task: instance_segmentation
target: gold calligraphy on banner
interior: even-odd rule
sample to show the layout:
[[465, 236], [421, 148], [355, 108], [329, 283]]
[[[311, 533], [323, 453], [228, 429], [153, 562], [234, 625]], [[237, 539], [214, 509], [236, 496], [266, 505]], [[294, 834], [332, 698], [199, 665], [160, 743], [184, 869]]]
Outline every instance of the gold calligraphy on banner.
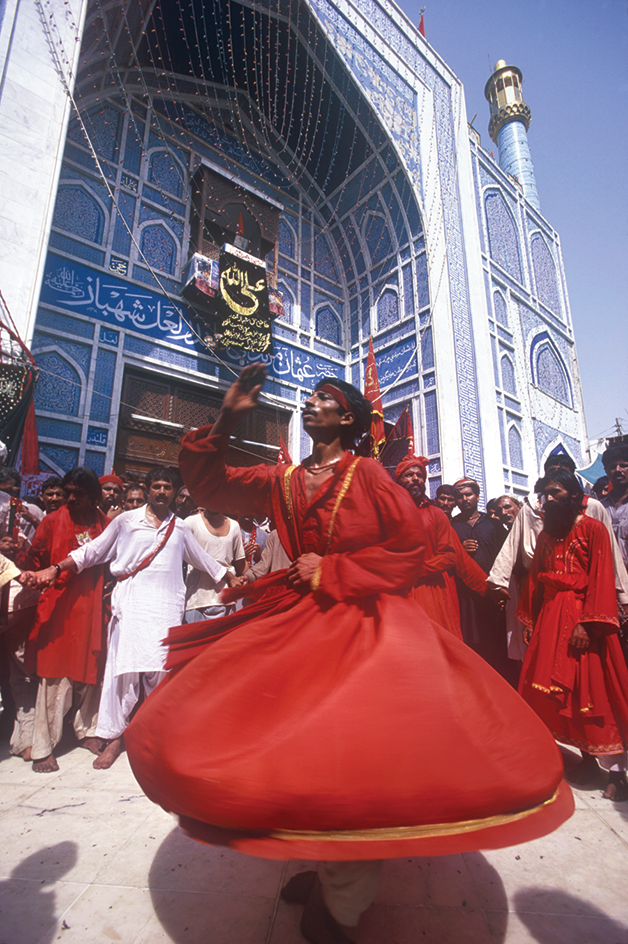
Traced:
[[[249, 274], [241, 269], [234, 263], [220, 274], [220, 294], [230, 309], [241, 315], [253, 315], [257, 310], [260, 303], [258, 295], [266, 289], [266, 283], [265, 278], [258, 279], [252, 286], [249, 282]], [[249, 303], [238, 301], [233, 295], [239, 295], [249, 299]]]
[[222, 324], [222, 343], [224, 347], [238, 348], [252, 352], [263, 353], [269, 350], [271, 346], [271, 336], [269, 322], [262, 318], [245, 318], [227, 317]]

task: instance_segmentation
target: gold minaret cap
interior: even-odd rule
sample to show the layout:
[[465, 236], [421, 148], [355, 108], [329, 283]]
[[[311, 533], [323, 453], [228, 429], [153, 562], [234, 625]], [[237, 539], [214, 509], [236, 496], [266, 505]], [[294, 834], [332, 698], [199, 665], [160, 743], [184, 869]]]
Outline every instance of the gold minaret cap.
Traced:
[[507, 65], [505, 60], [501, 59], [496, 63], [494, 72], [486, 84], [484, 92], [491, 108], [491, 119], [489, 125], [489, 135], [496, 144], [499, 130], [508, 122], [518, 120], [523, 122], [527, 132], [531, 119], [531, 113], [528, 105], [523, 101], [522, 90], [522, 72], [518, 67]]

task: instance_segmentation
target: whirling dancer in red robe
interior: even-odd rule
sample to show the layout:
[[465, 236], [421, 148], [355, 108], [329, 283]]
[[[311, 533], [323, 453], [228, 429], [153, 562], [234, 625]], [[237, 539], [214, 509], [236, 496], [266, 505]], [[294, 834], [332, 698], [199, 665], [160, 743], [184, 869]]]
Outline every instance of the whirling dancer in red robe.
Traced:
[[536, 492], [545, 498], [543, 528], [536, 547], [529, 576], [521, 597], [518, 615], [526, 627], [523, 638], [529, 645], [523, 664], [519, 691], [542, 719], [558, 741], [580, 748], [584, 759], [571, 780], [580, 784], [590, 782], [598, 771], [598, 760], [609, 772], [609, 786], [603, 796], [616, 801], [628, 799], [628, 783], [626, 779], [626, 749], [628, 745], [628, 674], [618, 635], [618, 611], [611, 543], [605, 524], [583, 513], [583, 492], [574, 474], [565, 468], [553, 468], [537, 483]]
[[[321, 943], [347, 940], [338, 924], [354, 925], [375, 892], [377, 866], [367, 861], [410, 855], [435, 855], [514, 844], [549, 832], [570, 816], [573, 806], [558, 750], [546, 727], [495, 672], [449, 632], [432, 623], [409, 594], [426, 534], [410, 498], [377, 462], [347, 452], [369, 427], [369, 405], [355, 388], [334, 378], [323, 378], [305, 404], [303, 424], [313, 441], [313, 454], [299, 466], [231, 468], [224, 461], [233, 427], [255, 407], [264, 377], [261, 367], [247, 367], [227, 393], [216, 424], [190, 432], [183, 439], [179, 464], [196, 503], [231, 513], [271, 516], [293, 565], [246, 586], [246, 596], [256, 595], [255, 603], [228, 618], [178, 627], [170, 633], [169, 667], [178, 667], [151, 695], [127, 730], [126, 743], [134, 774], [150, 798], [179, 815], [182, 826], [194, 838], [268, 858], [325, 859], [313, 884], [289, 885], [283, 893], [294, 900], [309, 894], [301, 928], [307, 939]], [[356, 890], [350, 908], [346, 907], [348, 886]]]
[[462, 640], [459, 602], [455, 574], [470, 588], [481, 595], [485, 593], [486, 577], [484, 572], [466, 552], [444, 512], [426, 497], [427, 458], [408, 455], [395, 468], [395, 481], [409, 493], [421, 517], [425, 532], [426, 548], [411, 595], [421, 606], [430, 618]]

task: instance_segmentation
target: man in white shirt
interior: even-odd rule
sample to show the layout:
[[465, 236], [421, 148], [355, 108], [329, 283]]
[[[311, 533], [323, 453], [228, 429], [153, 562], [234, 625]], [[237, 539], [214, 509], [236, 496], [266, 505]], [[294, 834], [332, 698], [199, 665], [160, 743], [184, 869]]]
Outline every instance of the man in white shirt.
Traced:
[[[185, 525], [191, 532], [203, 549], [220, 564], [226, 567], [230, 573], [238, 577], [244, 574], [246, 567], [246, 561], [242, 538], [238, 522], [218, 512], [201, 509], [197, 513], [185, 517]], [[235, 611], [235, 604], [222, 604], [220, 600], [220, 592], [229, 585], [226, 574], [222, 581], [216, 582], [204, 571], [194, 567], [188, 572], [186, 583], [185, 623], [217, 618]]]
[[175, 490], [170, 470], [157, 466], [147, 474], [148, 503], [144, 506], [118, 515], [97, 539], [72, 551], [68, 557], [33, 576], [38, 587], [49, 586], [62, 571], [69, 570], [79, 573], [87, 567], [109, 562], [112, 576], [117, 579], [112, 596], [112, 615], [109, 630], [109, 641], [96, 735], [109, 742], [93, 764], [98, 769], [109, 768], [121, 752], [123, 733], [140, 696], [140, 685], [147, 697], [165, 676], [164, 666], [167, 650], [162, 644], [170, 627], [181, 623], [185, 605], [185, 586], [183, 578], [183, 560], [206, 573], [216, 582], [230, 577], [225, 566], [218, 563], [203, 550], [183, 521], [175, 517], [170, 509]]

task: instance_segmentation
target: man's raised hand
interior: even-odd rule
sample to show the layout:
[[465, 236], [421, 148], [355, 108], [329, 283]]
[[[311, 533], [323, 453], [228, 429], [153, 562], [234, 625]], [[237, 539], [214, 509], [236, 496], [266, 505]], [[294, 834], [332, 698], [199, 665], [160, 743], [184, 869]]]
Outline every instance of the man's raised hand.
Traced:
[[249, 365], [242, 370], [238, 378], [226, 392], [223, 402], [223, 410], [239, 418], [254, 410], [266, 376], [266, 369], [260, 365]]

